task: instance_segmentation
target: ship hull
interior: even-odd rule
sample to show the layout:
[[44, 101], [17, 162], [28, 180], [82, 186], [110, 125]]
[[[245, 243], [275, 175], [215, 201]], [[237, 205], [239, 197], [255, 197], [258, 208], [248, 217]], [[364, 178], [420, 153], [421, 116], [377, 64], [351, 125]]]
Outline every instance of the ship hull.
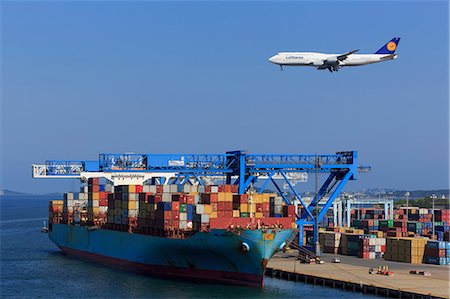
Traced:
[[217, 229], [207, 233], [199, 232], [187, 239], [174, 239], [101, 229], [88, 230], [86, 227], [61, 224], [54, 224], [49, 234], [50, 239], [67, 255], [110, 266], [151, 276], [169, 279], [179, 279], [201, 283], [216, 283], [262, 287], [264, 283], [264, 273], [267, 262], [285, 243], [289, 243], [293, 238], [295, 233], [293, 229], [257, 230], [244, 230], [238, 233]]

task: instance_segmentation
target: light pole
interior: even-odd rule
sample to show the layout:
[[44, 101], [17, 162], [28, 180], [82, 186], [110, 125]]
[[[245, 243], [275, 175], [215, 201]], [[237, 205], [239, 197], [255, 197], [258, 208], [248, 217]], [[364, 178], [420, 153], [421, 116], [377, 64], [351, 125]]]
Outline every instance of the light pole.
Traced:
[[315, 212], [315, 240], [316, 238], [315, 250], [316, 256], [320, 256], [320, 251], [319, 234], [318, 229], [319, 231], [318, 224], [318, 207], [319, 203], [318, 190], [318, 174], [319, 162], [319, 158], [316, 153], [315, 166], [315, 195], [316, 199]]
[[406, 198], [406, 220], [409, 221], [409, 200], [410, 192], [406, 192], [405, 194]]
[[435, 208], [435, 200], [437, 197], [434, 193], [431, 195], [432, 201], [432, 237], [436, 236], [435, 235], [435, 218], [434, 214]]

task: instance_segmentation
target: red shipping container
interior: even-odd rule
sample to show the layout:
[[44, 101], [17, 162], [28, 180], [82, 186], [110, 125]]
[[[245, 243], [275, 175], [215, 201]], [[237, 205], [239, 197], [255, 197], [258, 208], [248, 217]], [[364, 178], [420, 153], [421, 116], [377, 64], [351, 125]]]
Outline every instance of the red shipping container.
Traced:
[[262, 209], [263, 213], [266, 212], [270, 212], [270, 203], [266, 202], [267, 203], [262, 203]]
[[231, 192], [234, 193], [238, 193], [238, 185], [231, 185]]
[[240, 203], [248, 203], [248, 195], [246, 194], [242, 194], [238, 196], [240, 196]]
[[172, 219], [172, 211], [168, 210], [170, 211], [165, 210], [164, 213], [164, 219]]
[[187, 195], [186, 198], [186, 203], [189, 204], [194, 204], [195, 200], [194, 201], [194, 196], [192, 195]]
[[256, 212], [263, 212], [263, 207], [262, 203], [258, 203], [254, 206], [256, 206]]
[[289, 205], [288, 208], [288, 217], [293, 217], [297, 216], [295, 214], [295, 206], [293, 205]]
[[179, 211], [180, 205], [181, 204], [177, 201], [173, 201], [172, 204], [172, 210], [175, 211]]
[[217, 205], [217, 210], [219, 211], [223, 211], [227, 210], [225, 208], [225, 202], [218, 202]]
[[157, 185], [156, 188], [156, 192], [159, 193], [163, 193], [163, 185]]
[[91, 185], [98, 185], [99, 183], [99, 178], [89, 178], [88, 180], [88, 184]]
[[179, 200], [180, 203], [182, 204], [186, 204], [187, 202], [187, 196], [183, 194], [184, 195], [180, 195]]
[[179, 220], [172, 220], [172, 224], [173, 228], [179, 228]]
[[233, 209], [233, 203], [231, 202], [224, 202], [224, 206], [226, 211], [232, 211]]
[[211, 193], [209, 194], [210, 200], [210, 202], [213, 203], [217, 203], [218, 201], [218, 194], [216, 193]]
[[206, 193], [210, 193], [211, 191], [211, 186], [209, 185], [207, 186], [205, 186], [204, 191]]
[[162, 195], [155, 195], [155, 203], [163, 202], [162, 201]]
[[219, 192], [232, 192], [231, 189], [231, 185], [219, 185], [219, 189], [218, 187]]
[[270, 211], [263, 211], [263, 217], [265, 218], [266, 217], [270, 217]]
[[99, 206], [108, 206], [108, 200], [106, 199], [100, 199], [99, 202]]
[[164, 228], [167, 229], [172, 228], [172, 221], [174, 220], [170, 219], [165, 219], [164, 222]]
[[99, 192], [100, 188], [99, 189], [99, 185], [89, 185], [88, 188], [88, 192]]
[[385, 245], [381, 245], [381, 252], [386, 252], [386, 246]]
[[99, 199], [107, 199], [108, 197], [108, 193], [106, 192], [99, 192]]
[[[221, 219], [226, 217], [226, 211], [222, 210], [219, 209], [217, 213], [218, 213], [218, 218]], [[210, 219], [210, 220], [211, 221], [213, 218]], [[220, 203], [219, 204], [220, 206]]]
[[141, 185], [136, 185], [136, 191], [134, 192], [138, 193], [143, 192], [143, 186]]
[[212, 210], [213, 212], [217, 212], [218, 210], [218, 203], [211, 203]]

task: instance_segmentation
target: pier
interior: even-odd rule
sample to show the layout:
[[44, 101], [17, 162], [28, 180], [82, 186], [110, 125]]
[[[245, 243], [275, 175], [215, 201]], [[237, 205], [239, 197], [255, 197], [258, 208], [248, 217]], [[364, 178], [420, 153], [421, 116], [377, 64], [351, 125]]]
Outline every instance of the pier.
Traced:
[[[449, 267], [445, 266], [421, 264], [418, 265], [380, 260], [366, 260], [355, 257], [327, 254], [323, 255], [324, 264], [303, 264], [299, 262], [293, 254], [279, 254], [271, 259], [267, 267], [266, 276], [297, 282], [305, 283], [327, 287], [343, 289], [353, 292], [360, 292], [366, 294], [373, 294], [381, 296], [399, 298], [449, 298]], [[395, 273], [391, 276], [373, 274], [369, 274], [369, 268], [376, 267], [385, 265], [389, 266], [389, 270]], [[431, 273], [431, 276], [416, 275], [408, 273], [412, 270], [421, 270]], [[336, 264], [331, 262], [332, 258], [337, 256], [341, 259], [341, 263]]]

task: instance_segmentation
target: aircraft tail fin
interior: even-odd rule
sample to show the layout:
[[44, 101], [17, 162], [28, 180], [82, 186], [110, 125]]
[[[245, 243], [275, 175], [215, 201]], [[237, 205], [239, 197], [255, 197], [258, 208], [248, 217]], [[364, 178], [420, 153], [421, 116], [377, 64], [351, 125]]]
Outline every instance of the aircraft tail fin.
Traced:
[[397, 48], [398, 44], [400, 40], [400, 37], [395, 37], [387, 43], [374, 54], [394, 54]]

